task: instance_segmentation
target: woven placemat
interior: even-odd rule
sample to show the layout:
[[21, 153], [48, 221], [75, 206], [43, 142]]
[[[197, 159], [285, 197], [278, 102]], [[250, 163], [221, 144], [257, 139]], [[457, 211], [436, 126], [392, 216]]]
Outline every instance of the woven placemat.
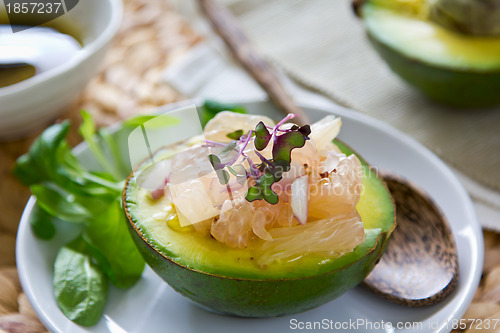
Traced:
[[[123, 23], [100, 71], [90, 83], [81, 95], [61, 118], [71, 119], [73, 126], [69, 138], [71, 144], [76, 144], [81, 140], [76, 130], [80, 121], [79, 111], [83, 108], [92, 113], [99, 126], [106, 126], [137, 113], [147, 113], [156, 107], [183, 99], [184, 98], [162, 81], [163, 70], [171, 63], [200, 41], [200, 37], [191, 29], [189, 24], [169, 6], [166, 1], [136, 0], [124, 0], [124, 16]], [[0, 309], [0, 332], [19, 332], [28, 333], [45, 332], [46, 330], [38, 320], [20, 286], [15, 265], [15, 238], [20, 217], [30, 193], [9, 174], [16, 158], [27, 150], [38, 133], [34, 133], [30, 138], [11, 142], [0, 143], [0, 241]], [[483, 279], [473, 303], [464, 317], [468, 319], [500, 319], [500, 235], [485, 231], [486, 258]], [[484, 328], [481, 332], [494, 332]]]

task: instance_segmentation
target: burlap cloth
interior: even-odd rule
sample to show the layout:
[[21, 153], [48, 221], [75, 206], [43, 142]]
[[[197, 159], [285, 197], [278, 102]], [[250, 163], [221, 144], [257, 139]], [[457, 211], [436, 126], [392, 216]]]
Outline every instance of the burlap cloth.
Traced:
[[[81, 141], [76, 132], [76, 128], [79, 121], [78, 111], [82, 108], [89, 110], [95, 117], [99, 125], [107, 125], [136, 113], [147, 112], [160, 105], [180, 100], [182, 96], [163, 82], [162, 77], [164, 69], [198, 42], [200, 38], [191, 28], [189, 23], [171, 9], [168, 3], [157, 0], [125, 0], [125, 14], [122, 27], [106, 60], [101, 71], [92, 81], [80, 97], [61, 118], [70, 118], [74, 124], [70, 138], [72, 145]], [[47, 330], [41, 325], [21, 289], [15, 268], [15, 237], [19, 220], [30, 193], [9, 174], [16, 158], [27, 150], [33, 140], [39, 133], [35, 133], [29, 138], [13, 142], [0, 143], [0, 232], [0, 332], [43, 332]], [[500, 318], [500, 236], [487, 231], [485, 235], [486, 256], [483, 282], [465, 318]], [[275, 20], [280, 16], [273, 12], [271, 3], [269, 12], [262, 15], [276, 14]]]

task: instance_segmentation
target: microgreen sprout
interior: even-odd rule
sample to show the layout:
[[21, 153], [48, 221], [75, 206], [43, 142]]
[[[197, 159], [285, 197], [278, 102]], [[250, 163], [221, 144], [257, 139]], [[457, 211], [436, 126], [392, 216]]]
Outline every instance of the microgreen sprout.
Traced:
[[[227, 135], [232, 141], [226, 145], [219, 142], [206, 140], [205, 144], [210, 147], [223, 147], [220, 153], [220, 157], [225, 157], [229, 152], [237, 151], [236, 155], [228, 162], [222, 163], [220, 158], [214, 154], [209, 154], [209, 160], [217, 175], [220, 183], [224, 185], [229, 183], [230, 175], [235, 176], [240, 184], [251, 179], [252, 185], [248, 190], [245, 197], [250, 202], [257, 200], [264, 200], [271, 204], [276, 204], [279, 200], [277, 195], [271, 188], [273, 184], [281, 180], [283, 173], [290, 170], [292, 150], [304, 146], [311, 131], [308, 124], [301, 127], [294, 125], [287, 129], [279, 128], [287, 121], [297, 116], [290, 113], [273, 127], [267, 126], [262, 122], [258, 123], [254, 129], [245, 134], [243, 130], [237, 130]], [[254, 137], [255, 154], [259, 157], [261, 163], [255, 164], [245, 152], [249, 142]], [[267, 160], [259, 151], [266, 149], [272, 140], [272, 158]], [[242, 164], [233, 165], [241, 158], [248, 163], [249, 171]]]

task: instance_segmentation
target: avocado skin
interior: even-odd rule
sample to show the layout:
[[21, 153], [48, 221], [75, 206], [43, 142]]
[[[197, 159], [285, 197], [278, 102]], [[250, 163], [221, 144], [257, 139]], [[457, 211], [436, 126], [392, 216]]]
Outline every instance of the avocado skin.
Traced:
[[409, 58], [378, 40], [368, 32], [369, 40], [376, 50], [394, 72], [411, 85], [419, 89], [429, 97], [434, 100], [441, 103], [460, 108], [468, 108], [491, 107], [500, 104], [500, 71], [486, 72], [461, 71], [457, 69], [448, 69], [425, 63], [420, 60]]
[[302, 312], [314, 308], [330, 301], [357, 285], [369, 274], [376, 264], [378, 259], [382, 254], [388, 239], [387, 233], [383, 232], [377, 238], [376, 245], [368, 255], [348, 266], [341, 269], [310, 277], [293, 279], [265, 280], [240, 279], [214, 275], [190, 269], [175, 262], [165, 257], [140, 236], [131, 223], [128, 224], [131, 234], [141, 254], [150, 267], [165, 281], [179, 293], [208, 309], [226, 315], [231, 315], [243, 317], [272, 317], [288, 315]]

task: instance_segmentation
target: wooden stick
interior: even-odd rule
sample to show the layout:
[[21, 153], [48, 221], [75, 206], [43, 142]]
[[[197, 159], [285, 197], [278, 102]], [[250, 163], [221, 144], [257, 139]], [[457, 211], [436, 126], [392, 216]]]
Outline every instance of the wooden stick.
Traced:
[[255, 50], [248, 39], [244, 34], [229, 11], [225, 8], [212, 0], [200, 0], [201, 7], [215, 29], [224, 41], [233, 55], [268, 94], [270, 99], [275, 106], [286, 114], [293, 113], [298, 116], [293, 120], [300, 125], [309, 123], [303, 110], [298, 107], [282, 85], [279, 79], [267, 62]]

